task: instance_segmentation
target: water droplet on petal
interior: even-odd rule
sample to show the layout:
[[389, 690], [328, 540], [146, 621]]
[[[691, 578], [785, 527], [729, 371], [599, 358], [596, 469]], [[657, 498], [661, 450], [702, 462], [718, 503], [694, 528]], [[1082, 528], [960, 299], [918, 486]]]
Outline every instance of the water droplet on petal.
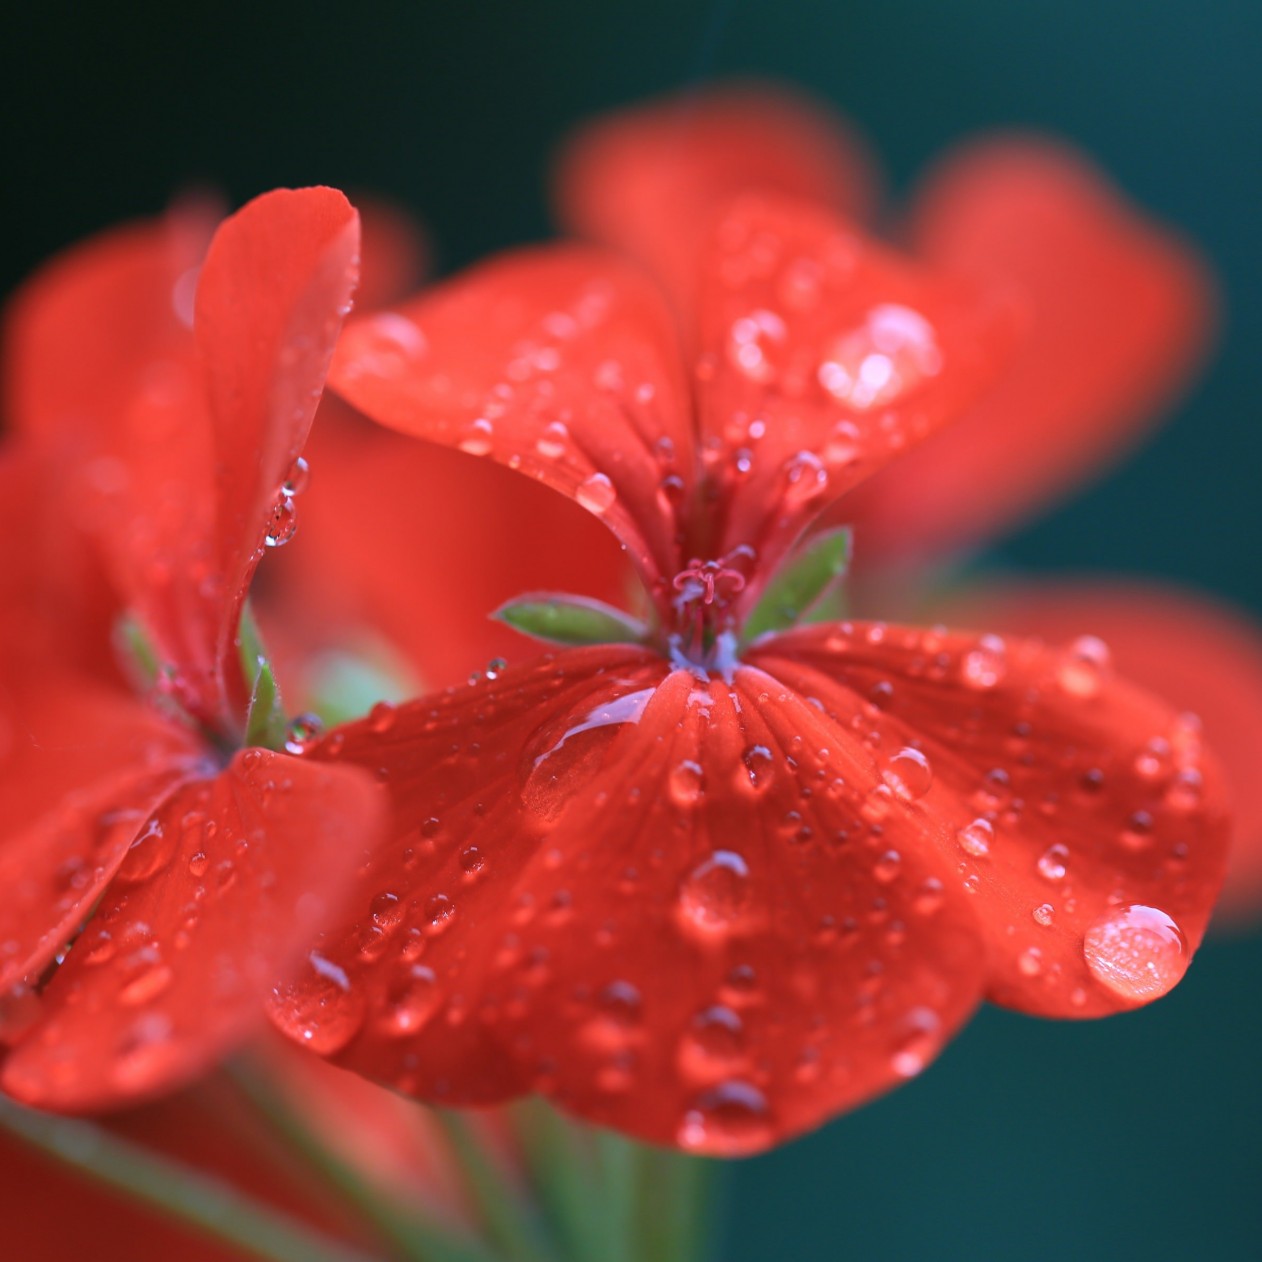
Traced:
[[486, 456], [492, 451], [493, 426], [490, 420], [480, 417], [471, 422], [457, 444], [460, 450], [474, 456]]
[[1052, 904], [1048, 903], [1043, 903], [1034, 908], [1032, 915], [1036, 923], [1042, 926], [1047, 927], [1053, 923], [1054, 913], [1054, 908]]
[[679, 1053], [679, 1063], [681, 1071], [695, 1080], [705, 1081], [731, 1074], [734, 1063], [742, 1059], [744, 1054], [744, 1027], [741, 1017], [730, 1007], [717, 1003], [697, 1013], [681, 1042]]
[[403, 965], [387, 986], [384, 1007], [378, 1020], [382, 1030], [390, 1037], [404, 1037], [416, 1033], [429, 1021], [439, 1007], [440, 995], [434, 970], [422, 964], [411, 963]]
[[1046, 880], [1053, 882], [1059, 882], [1066, 876], [1069, 853], [1068, 849], [1065, 845], [1057, 843], [1050, 846], [1038, 860], [1037, 867], [1039, 874]]
[[570, 439], [569, 430], [563, 422], [554, 421], [545, 426], [535, 445], [538, 453], [546, 459], [553, 460], [561, 458], [566, 452]]
[[274, 988], [266, 1003], [268, 1014], [279, 1029], [303, 1045], [322, 1055], [329, 1055], [346, 1046], [364, 1024], [365, 1006], [363, 996], [353, 988], [346, 972], [332, 961], [314, 951], [309, 954], [307, 964], [297, 980]]
[[687, 808], [697, 805], [704, 793], [704, 772], [700, 764], [692, 760], [684, 760], [674, 767], [669, 776], [669, 792], [672, 800], [678, 807]]
[[604, 515], [614, 504], [617, 497], [616, 490], [607, 474], [597, 472], [591, 475], [580, 484], [576, 491], [577, 502], [586, 510], [597, 515]]
[[1129, 905], [1110, 911], [1092, 923], [1084, 937], [1083, 951], [1088, 968], [1097, 981], [1122, 998], [1136, 1003], [1145, 1002], [1165, 994], [1181, 980], [1189, 963], [1186, 939], [1176, 922], [1162, 910], [1143, 905]]
[[883, 780], [897, 796], [905, 801], [917, 800], [927, 795], [932, 783], [932, 771], [929, 761], [923, 751], [910, 747], [902, 747], [890, 760], [889, 766], [883, 772]]
[[901, 1021], [890, 1063], [893, 1070], [899, 1077], [908, 1078], [919, 1075], [937, 1053], [941, 1039], [941, 1021], [937, 1013], [927, 1007], [913, 1008]]
[[291, 497], [301, 494], [306, 488], [309, 482], [309, 466], [306, 459], [299, 456], [293, 463], [282, 485], [282, 493]]
[[942, 359], [932, 324], [914, 310], [898, 304], [880, 304], [869, 311], [863, 324], [835, 337], [817, 371], [818, 381], [832, 397], [853, 408], [864, 411], [889, 404], [940, 370]]
[[992, 635], [984, 635], [978, 642], [976, 647], [964, 656], [961, 670], [963, 681], [967, 686], [981, 690], [993, 688], [1001, 682], [1007, 670], [1006, 646], [1002, 638]]
[[774, 759], [771, 751], [766, 745], [756, 744], [746, 748], [741, 756], [745, 772], [737, 777], [744, 780], [757, 792], [765, 791], [771, 784], [774, 778]]
[[316, 714], [304, 713], [292, 719], [287, 726], [285, 736], [285, 751], [295, 755], [302, 754], [317, 742], [323, 731], [323, 722]]
[[738, 853], [719, 849], [697, 866], [685, 879], [680, 888], [678, 906], [681, 923], [685, 928], [711, 935], [722, 935], [736, 925], [748, 910], [751, 898], [749, 869], [744, 859]]
[[780, 316], [768, 310], [759, 309], [734, 321], [729, 331], [726, 350], [728, 360], [743, 376], [757, 383], [767, 383], [773, 380], [777, 371], [775, 361], [776, 348], [784, 344], [787, 337], [787, 328]]
[[988, 820], [979, 817], [958, 831], [957, 839], [962, 849], [974, 858], [984, 858], [989, 855], [994, 836], [993, 826]]
[[735, 1079], [723, 1082], [701, 1093], [686, 1113], [677, 1133], [677, 1141], [682, 1148], [718, 1155], [742, 1153], [764, 1145], [771, 1136], [770, 1111], [764, 1093], [751, 1083]]
[[1073, 642], [1065, 653], [1057, 672], [1057, 681], [1062, 690], [1072, 696], [1083, 699], [1089, 699], [1098, 695], [1109, 674], [1111, 657], [1108, 647], [1098, 638], [1091, 636], [1083, 636]]
[[272, 548], [284, 546], [294, 537], [297, 529], [297, 514], [295, 497], [282, 489], [279, 493], [267, 525], [264, 541], [265, 546]]

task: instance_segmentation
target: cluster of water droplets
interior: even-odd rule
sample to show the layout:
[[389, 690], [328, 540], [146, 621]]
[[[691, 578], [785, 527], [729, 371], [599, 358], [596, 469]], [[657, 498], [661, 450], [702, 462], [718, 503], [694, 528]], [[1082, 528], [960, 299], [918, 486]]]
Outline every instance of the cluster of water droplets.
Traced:
[[297, 529], [297, 498], [305, 489], [309, 480], [309, 469], [307, 461], [301, 455], [294, 462], [278, 490], [264, 538], [265, 547], [274, 548], [284, 546], [294, 537]]

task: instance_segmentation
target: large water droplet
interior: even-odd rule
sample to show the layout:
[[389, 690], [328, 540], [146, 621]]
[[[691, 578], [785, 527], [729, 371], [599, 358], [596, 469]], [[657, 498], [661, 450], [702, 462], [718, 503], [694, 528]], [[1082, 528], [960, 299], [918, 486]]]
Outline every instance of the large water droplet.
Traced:
[[595, 515], [604, 515], [614, 504], [617, 497], [616, 490], [607, 474], [598, 472], [592, 474], [579, 485], [575, 493], [576, 500], [584, 508]]
[[677, 1141], [684, 1149], [718, 1155], [742, 1153], [763, 1146], [771, 1137], [771, 1121], [768, 1103], [762, 1091], [749, 1082], [733, 1079], [721, 1083], [701, 1093], [686, 1113], [677, 1133]]
[[748, 910], [751, 898], [749, 869], [743, 857], [733, 851], [717, 850], [701, 863], [684, 879], [679, 892], [678, 906], [680, 922], [685, 928], [709, 935], [721, 935], [734, 928]]
[[957, 839], [962, 849], [974, 858], [984, 858], [988, 856], [994, 839], [993, 825], [987, 820], [979, 817], [958, 831]]
[[689, 808], [698, 804], [704, 794], [704, 771], [700, 764], [692, 760], [683, 760], [672, 769], [669, 779], [669, 791], [672, 801], [681, 808]]
[[319, 739], [323, 731], [323, 722], [317, 714], [303, 713], [293, 718], [286, 727], [285, 738], [285, 750], [291, 754], [300, 755], [312, 747]]
[[1110, 668], [1110, 651], [1105, 643], [1094, 636], [1083, 636], [1073, 642], [1065, 653], [1057, 672], [1057, 680], [1062, 690], [1074, 697], [1088, 699], [1097, 696], [1107, 679]]
[[932, 783], [932, 771], [929, 761], [923, 751], [910, 747], [904, 747], [893, 755], [888, 766], [882, 773], [884, 781], [897, 796], [905, 801], [917, 800], [927, 795]]
[[928, 1008], [920, 1007], [909, 1011], [899, 1025], [890, 1062], [891, 1070], [900, 1077], [908, 1078], [919, 1075], [936, 1054], [941, 1042], [941, 1021], [937, 1013]]
[[1049, 847], [1039, 859], [1037, 863], [1038, 872], [1044, 879], [1053, 882], [1059, 882], [1065, 878], [1067, 871], [1067, 863], [1069, 856], [1068, 848], [1064, 844], [1056, 843]]
[[818, 380], [825, 390], [838, 401], [861, 411], [887, 405], [940, 370], [942, 359], [933, 328], [924, 317], [907, 307], [895, 304], [880, 304], [869, 311], [863, 324], [834, 338], [818, 370]]
[[1142, 1003], [1165, 994], [1181, 980], [1189, 963], [1186, 939], [1176, 922], [1162, 910], [1143, 905], [1131, 905], [1112, 910], [1093, 922], [1086, 932], [1083, 945], [1084, 958], [1093, 977], [1113, 993], [1130, 1002]]
[[406, 1037], [419, 1031], [433, 1016], [440, 1004], [440, 995], [433, 969], [422, 964], [405, 963], [387, 986], [384, 1005], [378, 1022], [383, 1032], [392, 1037]]
[[981, 637], [974, 649], [964, 655], [961, 668], [962, 679], [967, 686], [981, 690], [993, 688], [1001, 682], [1007, 670], [1007, 658], [1006, 645], [1002, 639], [993, 635], [986, 635]]
[[282, 489], [278, 495], [268, 522], [263, 544], [273, 548], [285, 545], [294, 537], [297, 529], [297, 516], [296, 501], [293, 495], [287, 493]]
[[265, 1002], [269, 1017], [287, 1035], [321, 1055], [329, 1055], [345, 1047], [362, 1027], [365, 1013], [364, 999], [358, 990], [354, 989], [346, 972], [336, 963], [313, 951], [308, 957], [307, 966], [296, 981], [275, 987]]

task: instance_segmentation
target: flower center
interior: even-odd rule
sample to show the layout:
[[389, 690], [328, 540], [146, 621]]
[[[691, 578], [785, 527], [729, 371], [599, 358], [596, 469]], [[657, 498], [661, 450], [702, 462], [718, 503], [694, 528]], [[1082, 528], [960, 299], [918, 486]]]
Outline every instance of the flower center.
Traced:
[[753, 548], [741, 546], [719, 559], [693, 558], [672, 580], [670, 605], [674, 615], [673, 625], [667, 628], [672, 656], [681, 656], [697, 665], [702, 665], [709, 656], [720, 636], [734, 629], [735, 619], [732, 606], [736, 598], [745, 590], [755, 555]]

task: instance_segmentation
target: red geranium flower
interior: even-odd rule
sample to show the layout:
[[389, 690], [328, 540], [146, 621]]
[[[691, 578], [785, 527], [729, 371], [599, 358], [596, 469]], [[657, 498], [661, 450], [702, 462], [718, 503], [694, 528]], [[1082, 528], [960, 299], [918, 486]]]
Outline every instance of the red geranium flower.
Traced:
[[[377, 792], [365, 776], [242, 745], [277, 730], [271, 675], [239, 632], [247, 587], [266, 542], [281, 542], [291, 525], [296, 466], [357, 273], [358, 217], [339, 192], [311, 189], [263, 196], [223, 223], [210, 242], [196, 216], [122, 229], [67, 254], [28, 284], [10, 316], [9, 412], [18, 434], [0, 465], [0, 582], [3, 586], [0, 669], [3, 842], [0, 853], [0, 1027], [4, 1089], [22, 1099], [62, 1109], [97, 1106], [156, 1091], [196, 1072], [260, 1018], [260, 998], [311, 932], [377, 824]], [[132, 616], [129, 659], [141, 696], [101, 651], [120, 607]], [[111, 580], [78, 585], [96, 564]]]
[[[1262, 908], [1262, 790], [1252, 770], [1262, 752], [1262, 633], [1245, 616], [1196, 593], [1130, 580], [979, 584], [941, 598], [941, 564], [980, 546], [1094, 475], [1144, 435], [1205, 356], [1213, 305], [1209, 272], [1185, 242], [1139, 215], [1083, 155], [1040, 137], [1010, 135], [960, 145], [933, 168], [912, 196], [898, 232], [919, 256], [973, 280], [998, 285], [1019, 296], [1028, 320], [1020, 345], [994, 386], [955, 424], [844, 500], [833, 517], [855, 525], [857, 568], [848, 591], [850, 608], [1042, 636], [1051, 641], [1088, 631], [1108, 643], [1117, 671], [1202, 717], [1210, 744], [1222, 753], [1237, 813], [1231, 862], [1219, 915], [1244, 920]], [[747, 85], [675, 97], [613, 114], [581, 129], [562, 150], [554, 184], [559, 220], [573, 230], [643, 260], [686, 308], [696, 284], [698, 243], [733, 196], [753, 190], [783, 191], [871, 219], [879, 182], [862, 143], [824, 110], [782, 89]]]
[[[945, 281], [910, 267], [818, 209], [753, 198], [725, 216], [702, 263], [698, 319], [679, 337], [672, 312], [637, 270], [593, 249], [550, 247], [500, 258], [402, 308], [348, 326], [332, 374], [341, 393], [377, 421], [525, 472], [569, 496], [615, 532], [645, 583], [652, 621], [546, 596], [505, 612], [521, 624], [602, 643], [566, 650], [409, 705], [382, 708], [315, 747], [314, 757], [371, 766], [393, 789], [397, 835], [369, 867], [362, 916], [323, 936], [316, 966], [272, 1010], [279, 1025], [342, 1063], [414, 1094], [455, 1102], [487, 1102], [538, 1090], [580, 1114], [649, 1139], [714, 1153], [750, 1152], [808, 1127], [921, 1070], [983, 997], [1041, 1015], [1093, 1016], [1144, 1003], [1176, 984], [1202, 935], [1222, 871], [1225, 826], [1220, 780], [1192, 728], [1165, 706], [1114, 678], [1094, 640], [1061, 649], [980, 635], [847, 622], [786, 629], [837, 568], [835, 535], [774, 578], [803, 530], [838, 496], [964, 411], [987, 380], [1005, 322]], [[1171, 762], [1151, 769], [1140, 756], [1156, 740], [1170, 747]]]

